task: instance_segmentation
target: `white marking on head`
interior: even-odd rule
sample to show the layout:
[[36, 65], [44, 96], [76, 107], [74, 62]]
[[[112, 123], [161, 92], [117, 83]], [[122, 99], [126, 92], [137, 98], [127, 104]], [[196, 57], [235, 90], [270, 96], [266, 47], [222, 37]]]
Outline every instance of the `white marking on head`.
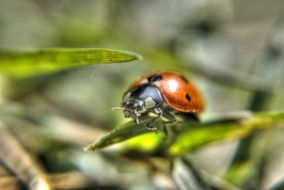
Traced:
[[145, 108], [151, 108], [155, 106], [156, 106], [156, 102], [152, 99], [154, 98], [148, 97], [145, 99]]
[[143, 80], [142, 80], [140, 84], [145, 84], [149, 82], [147, 81], [149, 80], [145, 79]]
[[153, 84], [157, 87], [159, 87], [157, 88], [161, 87], [161, 82], [159, 81], [155, 81]]

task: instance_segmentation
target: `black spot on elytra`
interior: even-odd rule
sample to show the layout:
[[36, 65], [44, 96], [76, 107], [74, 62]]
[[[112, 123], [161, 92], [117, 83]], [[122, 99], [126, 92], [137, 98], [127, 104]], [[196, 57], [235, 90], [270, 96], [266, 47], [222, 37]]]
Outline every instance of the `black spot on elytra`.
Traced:
[[191, 98], [188, 93], [187, 95], [186, 93], [185, 97], [190, 103], [191, 99]]
[[162, 80], [162, 76], [160, 75], [154, 74], [156, 75], [152, 75], [147, 78], [147, 80], [151, 83], [152, 82], [156, 82]]
[[180, 76], [180, 77], [184, 82], [189, 83], [189, 82], [184, 76]]

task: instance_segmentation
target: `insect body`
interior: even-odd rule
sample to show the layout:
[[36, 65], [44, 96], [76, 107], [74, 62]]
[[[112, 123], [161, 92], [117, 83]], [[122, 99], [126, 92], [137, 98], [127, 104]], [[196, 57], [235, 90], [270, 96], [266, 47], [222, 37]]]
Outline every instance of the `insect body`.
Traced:
[[132, 117], [138, 125], [140, 117], [148, 117], [149, 113], [156, 115], [154, 117], [150, 117], [146, 124], [148, 128], [158, 119], [162, 117], [171, 122], [176, 122], [176, 115], [179, 115], [185, 118], [189, 118], [197, 120], [197, 114], [203, 111], [204, 107], [204, 103], [201, 94], [197, 88], [189, 81], [185, 77], [175, 72], [169, 71], [165, 71], [143, 76], [139, 79], [133, 82], [128, 90], [124, 95], [122, 105], [124, 112], [125, 117]]

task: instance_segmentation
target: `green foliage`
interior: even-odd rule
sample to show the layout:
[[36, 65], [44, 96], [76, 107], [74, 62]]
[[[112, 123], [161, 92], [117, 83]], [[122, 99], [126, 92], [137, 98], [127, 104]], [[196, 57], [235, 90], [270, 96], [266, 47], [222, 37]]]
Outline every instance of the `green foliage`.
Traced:
[[16, 52], [0, 51], [0, 72], [6, 75], [16, 77], [24, 77], [46, 73], [60, 71], [60, 70], [78, 67], [86, 65], [100, 64], [115, 63], [119, 63], [131, 61], [141, 59], [140, 55], [129, 52], [108, 49], [98, 48], [84, 48], [79, 49], [74, 48], [70, 49], [64, 48], [54, 48], [52, 49], [39, 50], [31, 51], [24, 51]]
[[[104, 136], [99, 140], [86, 147], [85, 150], [94, 150], [103, 148], [129, 139], [134, 137], [138, 137], [130, 141], [130, 145], [128, 148], [134, 149], [138, 152], [141, 151], [145, 151], [148, 153], [155, 153], [159, 152], [163, 155], [172, 156], [178, 156], [200, 148], [210, 143], [225, 140], [235, 140], [255, 133], [264, 129], [276, 127], [278, 123], [284, 122], [284, 112], [272, 113], [266, 112], [268, 113], [257, 113], [246, 118], [225, 121], [225, 120], [197, 124], [193, 124], [189, 122], [180, 123], [176, 126], [176, 132], [171, 139], [161, 138], [161, 136], [150, 131], [145, 128], [143, 123], [136, 126], [134, 123], [128, 123], [120, 127], [115, 129]], [[143, 142], [147, 142], [142, 144], [140, 138], [144, 138]], [[138, 136], [146, 133], [146, 136]], [[151, 144], [149, 149], [148, 142]]]
[[[157, 138], [157, 135], [154, 134], [154, 137], [150, 130], [147, 130], [144, 126], [144, 121], [137, 125], [132, 122], [128, 122], [120, 127], [114, 129], [104, 136], [98, 141], [89, 145], [84, 148], [87, 151], [91, 150], [95, 150], [124, 141], [134, 137], [138, 137], [140, 138], [137, 142], [136, 145], [140, 147], [141, 149], [145, 149], [149, 150], [149, 144], [151, 144], [154, 146], [158, 143], [160, 138]], [[142, 143], [146, 141], [141, 139], [141, 138], [146, 137], [147, 143]], [[151, 146], [150, 146], [150, 151], [153, 147]], [[139, 136], [143, 134], [145, 134], [143, 136]], [[149, 143], [149, 142], [153, 142], [154, 143]]]

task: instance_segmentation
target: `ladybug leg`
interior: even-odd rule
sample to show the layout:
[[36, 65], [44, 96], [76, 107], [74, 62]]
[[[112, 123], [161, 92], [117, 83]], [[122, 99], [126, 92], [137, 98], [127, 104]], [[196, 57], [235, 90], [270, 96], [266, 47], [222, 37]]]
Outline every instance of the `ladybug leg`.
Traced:
[[153, 113], [157, 115], [146, 122], [145, 127], [150, 130], [156, 131], [157, 129], [157, 127], [155, 126], [153, 126], [158, 119], [162, 116], [163, 112], [161, 108], [154, 108], [152, 112]]
[[164, 110], [163, 113], [163, 117], [168, 121], [164, 121], [163, 130], [166, 139], [170, 139], [173, 138], [174, 134], [175, 133], [176, 133], [174, 125], [175, 126], [177, 122], [176, 116], [169, 110]]
[[163, 117], [169, 121], [165, 121], [165, 123], [169, 123], [174, 124], [178, 121], [177, 120], [174, 114], [169, 111], [165, 110], [163, 112]]

